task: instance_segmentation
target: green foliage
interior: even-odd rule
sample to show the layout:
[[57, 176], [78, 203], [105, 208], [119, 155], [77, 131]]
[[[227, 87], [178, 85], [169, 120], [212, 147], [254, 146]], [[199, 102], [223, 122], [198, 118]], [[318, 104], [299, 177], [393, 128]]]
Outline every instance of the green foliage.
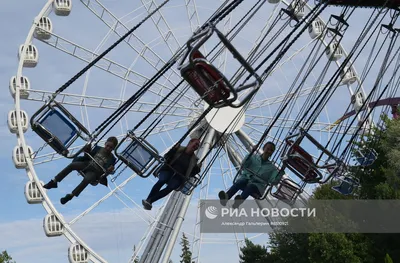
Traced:
[[180, 243], [182, 246], [182, 254], [180, 256], [181, 258], [180, 263], [191, 263], [192, 253], [190, 250], [189, 246], [189, 242], [187, 238], [183, 232], [183, 235]]
[[[262, 262], [287, 263], [321, 263], [325, 262], [338, 263], [367, 263], [382, 262], [383, 258], [385, 263], [400, 262], [400, 234], [370, 234], [354, 233], [350, 234], [340, 233], [313, 233], [297, 234], [281, 232], [277, 232], [270, 235], [270, 251]], [[400, 121], [383, 117], [385, 131], [374, 129], [374, 135], [364, 137], [364, 141], [357, 145], [363, 149], [374, 149], [378, 154], [378, 158], [371, 167], [352, 169], [350, 171], [351, 175], [360, 179], [361, 189], [358, 194], [358, 199], [400, 199]], [[344, 196], [331, 190], [332, 183], [318, 186], [313, 193], [312, 199], [317, 200], [348, 199], [356, 198], [352, 196]], [[334, 220], [341, 220], [340, 215], [333, 214]], [[311, 222], [315, 224], [324, 224], [327, 222]], [[240, 261], [244, 263], [257, 261]], [[253, 249], [254, 245], [249, 248]]]
[[260, 263], [273, 262], [271, 261], [267, 261], [267, 257], [268, 255], [266, 246], [256, 245], [251, 241], [247, 239], [245, 239], [245, 244], [246, 245], [241, 248], [240, 263]]
[[384, 263], [393, 263], [393, 261], [389, 255], [390, 254], [386, 254], [384, 261]]
[[8, 251], [3, 251], [0, 255], [0, 263], [15, 263], [15, 261], [13, 261], [11, 256], [6, 252]]

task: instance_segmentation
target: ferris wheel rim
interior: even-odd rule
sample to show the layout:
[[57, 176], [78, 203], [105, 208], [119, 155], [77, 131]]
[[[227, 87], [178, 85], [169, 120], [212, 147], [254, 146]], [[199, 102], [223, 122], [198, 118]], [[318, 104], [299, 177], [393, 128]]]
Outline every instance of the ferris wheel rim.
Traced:
[[[80, 239], [78, 235], [68, 226], [67, 222], [63, 219], [62, 215], [58, 213], [57, 209], [53, 206], [51, 201], [48, 197], [46, 191], [40, 186], [39, 189], [44, 199], [45, 204], [49, 206], [47, 208], [45, 205], [45, 209], [49, 215], [51, 211], [51, 213], [57, 216], [63, 225], [64, 229], [71, 235], [71, 237], [64, 235], [72, 244], [77, 242], [83, 246], [94, 258], [100, 262], [107, 262], [99, 256], [97, 257], [96, 252], [91, 249], [84, 241]], [[37, 185], [41, 184], [37, 175], [36, 174], [33, 163], [28, 156], [29, 156], [25, 139], [24, 134], [22, 130], [19, 111], [20, 111], [19, 85], [17, 85], [16, 94], [15, 104], [17, 113], [18, 125], [18, 136], [24, 150], [24, 154], [28, 164], [28, 169], [27, 173], [30, 174]], [[34, 32], [36, 25], [34, 24], [31, 29], [25, 42], [25, 47], [32, 41]], [[23, 55], [19, 62], [17, 77], [17, 81], [19, 82], [22, 75], [22, 71]], [[47, 9], [43, 8], [38, 17], [43, 17], [40, 15], [46, 11], [54, 0], [49, 0], [45, 6]], [[357, 74], [357, 82], [359, 80]], [[340, 63], [337, 60], [336, 63]]]

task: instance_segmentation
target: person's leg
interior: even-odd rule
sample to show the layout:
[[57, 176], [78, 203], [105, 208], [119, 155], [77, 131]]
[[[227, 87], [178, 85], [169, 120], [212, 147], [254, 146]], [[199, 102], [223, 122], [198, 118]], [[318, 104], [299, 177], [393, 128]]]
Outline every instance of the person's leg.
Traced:
[[156, 195], [161, 192], [160, 191], [160, 190], [163, 186], [163, 185], [167, 183], [168, 181], [172, 176], [172, 172], [170, 171], [163, 170], [162, 172], [161, 170], [158, 176], [158, 180], [154, 186], [152, 188], [147, 198], [148, 199], [142, 200], [142, 203], [145, 209], [147, 210], [151, 210], [152, 206], [152, 202], [151, 201], [154, 197]]
[[147, 200], [153, 196], [158, 192], [159, 192], [163, 185], [167, 183], [172, 176], [172, 172], [168, 171], [162, 171], [159, 173], [159, 177], [158, 180], [151, 190], [148, 196]]
[[81, 170], [85, 169], [88, 165], [88, 163], [86, 162], [72, 162], [67, 166], [60, 172], [51, 180], [46, 184], [43, 187], [46, 189], [57, 188], [57, 183], [62, 181], [68, 174], [75, 170]]
[[237, 208], [251, 195], [254, 195], [261, 196], [261, 195], [256, 185], [252, 184], [247, 184], [244, 188], [241, 194], [236, 196], [235, 197], [235, 201], [233, 205], [232, 204], [232, 208], [236, 209]]
[[149, 199], [147, 200], [151, 203], [153, 203], [165, 197], [169, 194], [174, 190], [178, 189], [182, 184], [184, 181], [185, 180], [181, 177], [177, 176], [172, 176], [170, 180], [167, 183], [167, 187], [157, 193]]
[[240, 190], [244, 190], [246, 188], [248, 181], [244, 179], [240, 179], [242, 180], [239, 180], [234, 184], [232, 186], [226, 193], [228, 197], [228, 200]]
[[225, 206], [228, 200], [241, 189], [244, 189], [247, 183], [247, 180], [245, 179], [239, 179], [239, 180], [235, 182], [227, 192], [223, 191], [220, 191], [218, 195], [220, 202], [222, 206]]
[[244, 189], [240, 196], [241, 196], [243, 200], [245, 200], [251, 195], [256, 195], [261, 197], [261, 193], [259, 192], [258, 187], [254, 184], [248, 184]]
[[71, 194], [68, 194], [64, 197], [60, 199], [61, 204], [64, 204], [71, 200], [74, 196], [77, 197], [78, 197], [83, 190], [94, 180], [100, 175], [94, 171], [86, 171], [84, 175], [84, 177], [80, 184], [73, 190]]

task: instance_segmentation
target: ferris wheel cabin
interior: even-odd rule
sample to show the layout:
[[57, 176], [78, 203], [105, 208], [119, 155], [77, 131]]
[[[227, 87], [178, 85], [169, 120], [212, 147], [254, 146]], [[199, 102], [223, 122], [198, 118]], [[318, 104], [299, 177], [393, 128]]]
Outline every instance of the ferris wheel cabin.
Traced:
[[53, 6], [55, 14], [59, 16], [67, 16], [70, 14], [72, 7], [72, 0], [56, 0], [53, 2]]
[[37, 64], [39, 59], [39, 55], [38, 50], [35, 45], [31, 44], [29, 44], [25, 49], [25, 53], [24, 57], [22, 53], [23, 51], [25, 46], [24, 45], [20, 45], [19, 51], [18, 54], [18, 59], [23, 59], [23, 66], [25, 67], [32, 68], [36, 67]]
[[[20, 79], [19, 95], [20, 99], [26, 99], [29, 97], [30, 83], [28, 78], [24, 76], [21, 76]], [[14, 76], [10, 79], [9, 88], [10, 92], [13, 98], [15, 98], [16, 91], [17, 85], [17, 78], [18, 77]]]

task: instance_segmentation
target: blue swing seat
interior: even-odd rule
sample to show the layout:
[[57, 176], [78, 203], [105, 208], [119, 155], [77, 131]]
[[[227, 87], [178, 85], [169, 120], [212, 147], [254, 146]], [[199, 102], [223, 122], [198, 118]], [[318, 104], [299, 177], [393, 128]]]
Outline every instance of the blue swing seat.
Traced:
[[76, 119], [60, 104], [54, 101], [53, 101], [46, 104], [33, 115], [31, 119], [31, 126], [33, 131], [37, 134], [51, 147], [59, 154], [69, 158], [73, 158], [76, 156], [69, 156], [69, 147], [80, 137], [86, 141], [90, 136], [90, 135], [86, 128]]
[[343, 195], [351, 195], [353, 192], [359, 185], [358, 181], [350, 177], [346, 176], [343, 178], [338, 177], [341, 181], [340, 185], [334, 186], [331, 189]]

